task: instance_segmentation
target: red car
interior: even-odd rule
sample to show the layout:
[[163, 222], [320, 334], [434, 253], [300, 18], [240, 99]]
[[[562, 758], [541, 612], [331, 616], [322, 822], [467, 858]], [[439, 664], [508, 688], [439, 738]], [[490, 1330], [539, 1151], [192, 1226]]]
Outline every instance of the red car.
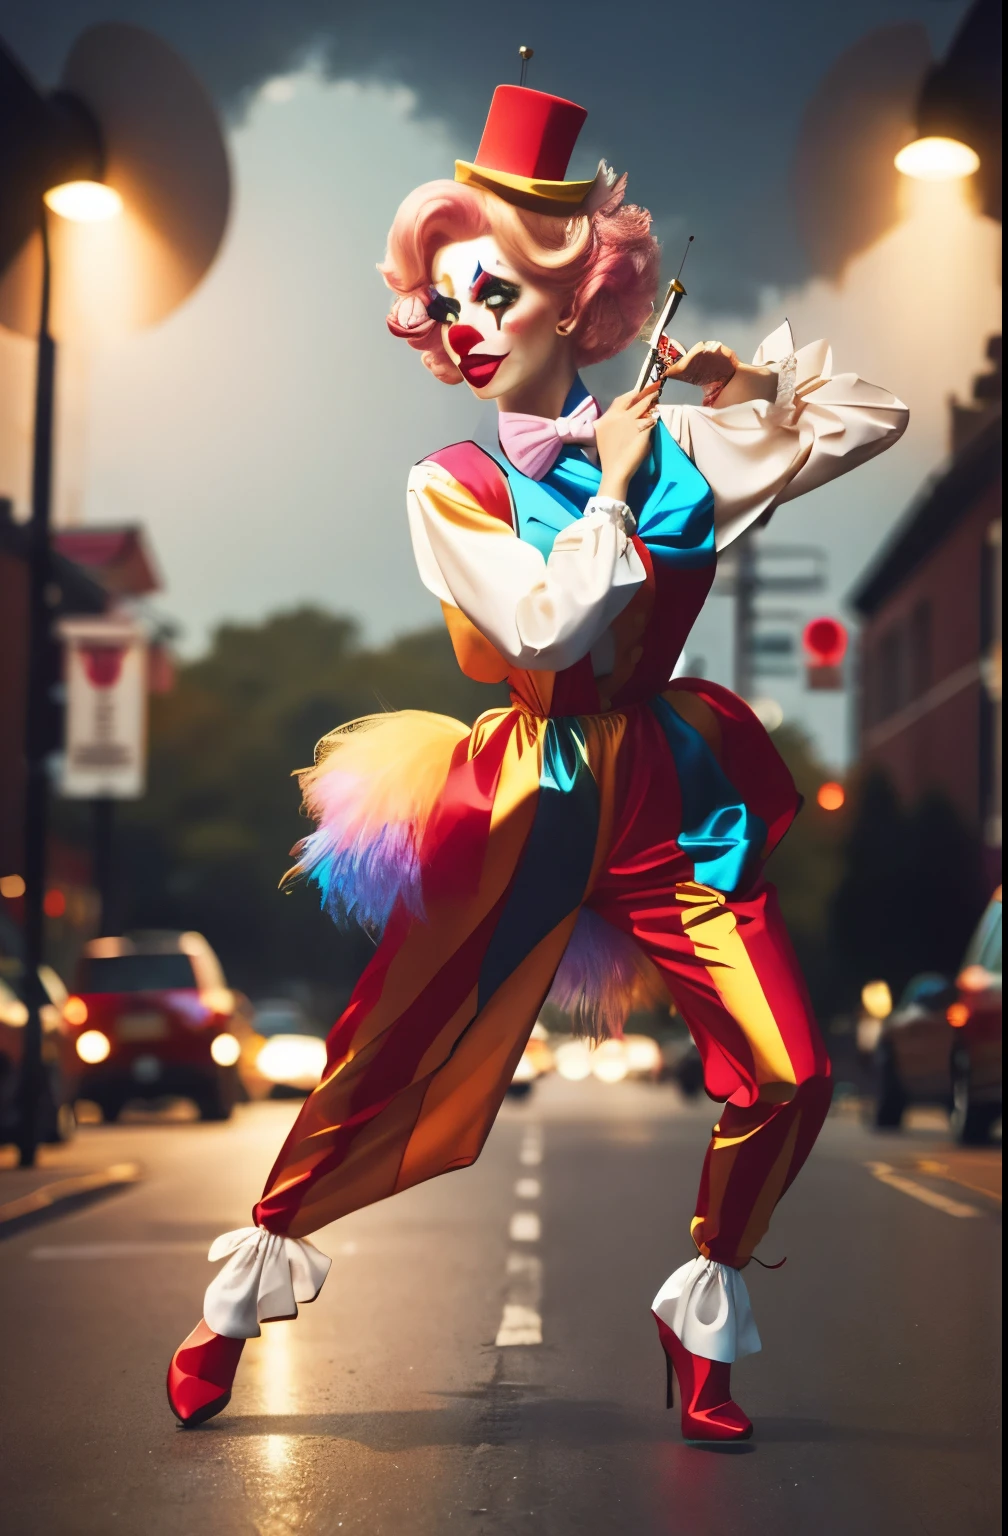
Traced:
[[252, 1032], [245, 999], [227, 988], [219, 962], [208, 942], [199, 933], [155, 933], [92, 940], [85, 948], [76, 970], [74, 991], [64, 1004], [66, 1072], [76, 1080], [74, 1097], [98, 1103], [106, 1120], [114, 1120], [130, 1100], [182, 1096], [194, 1100], [203, 1119], [227, 1120], [235, 1103], [247, 1097], [238, 1065], [258, 1041]]

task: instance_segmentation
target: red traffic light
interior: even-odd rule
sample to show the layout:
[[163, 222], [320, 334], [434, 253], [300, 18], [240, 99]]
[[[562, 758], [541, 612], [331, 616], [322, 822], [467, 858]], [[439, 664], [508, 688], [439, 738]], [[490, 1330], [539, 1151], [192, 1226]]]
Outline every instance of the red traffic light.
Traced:
[[826, 617], [821, 617], [808, 622], [803, 632], [802, 641], [810, 667], [839, 667], [846, 653], [848, 638], [846, 628], [839, 621]]

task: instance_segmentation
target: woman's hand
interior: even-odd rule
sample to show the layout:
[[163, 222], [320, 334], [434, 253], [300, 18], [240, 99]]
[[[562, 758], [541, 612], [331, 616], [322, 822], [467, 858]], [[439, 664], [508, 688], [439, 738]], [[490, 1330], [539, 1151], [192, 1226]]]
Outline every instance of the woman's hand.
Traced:
[[658, 419], [657, 406], [658, 383], [651, 383], [639, 392], [631, 392], [617, 397], [596, 423], [595, 439], [602, 473], [598, 494], [625, 503], [630, 480], [647, 455], [651, 431]]
[[703, 406], [726, 406], [753, 399], [775, 399], [778, 376], [771, 370], [742, 364], [733, 349], [718, 341], [709, 341], [696, 344], [676, 363], [667, 370], [665, 377], [704, 388]]

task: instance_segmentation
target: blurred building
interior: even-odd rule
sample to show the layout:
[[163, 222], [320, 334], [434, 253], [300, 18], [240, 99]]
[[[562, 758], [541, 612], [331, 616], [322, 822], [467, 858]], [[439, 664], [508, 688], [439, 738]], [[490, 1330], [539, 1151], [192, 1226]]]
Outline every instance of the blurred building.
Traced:
[[[169, 647], [170, 631], [145, 610], [148, 597], [162, 585], [142, 529], [136, 526], [102, 528], [92, 526], [53, 530], [51, 605], [53, 639], [45, 662], [50, 706], [48, 736], [54, 756], [63, 746], [62, 647], [55, 634], [59, 619], [108, 613], [125, 607], [143, 621], [150, 634], [149, 660], [151, 692], [165, 692], [172, 686], [173, 672]], [[22, 866], [25, 777], [24, 736], [26, 701], [28, 609], [28, 526], [14, 520], [11, 500], [0, 496], [0, 723], [0, 908], [9, 922], [20, 923], [19, 878]], [[86, 933], [97, 906], [91, 878], [91, 852], [53, 836], [49, 843], [47, 915], [66, 927], [53, 949], [58, 956], [66, 939], [72, 946], [73, 932]]]
[[983, 843], [992, 883], [1001, 877], [1001, 337], [987, 344], [991, 369], [976, 381], [971, 403], [951, 403], [951, 457], [947, 469], [927, 485], [855, 588], [850, 600], [863, 621], [860, 641], [859, 754], [862, 764], [884, 771], [908, 805], [935, 791], [943, 792]]

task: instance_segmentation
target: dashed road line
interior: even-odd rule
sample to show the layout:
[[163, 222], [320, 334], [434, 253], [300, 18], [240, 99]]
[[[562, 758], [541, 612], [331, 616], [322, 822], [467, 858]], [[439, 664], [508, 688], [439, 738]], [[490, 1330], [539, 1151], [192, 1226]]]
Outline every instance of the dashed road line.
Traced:
[[[525, 1251], [509, 1251], [506, 1263], [506, 1287], [501, 1320], [495, 1339], [496, 1347], [541, 1345], [543, 1340], [541, 1309], [542, 1285], [542, 1263], [540, 1257]], [[511, 1243], [524, 1245], [537, 1244], [542, 1238], [541, 1216], [535, 1210], [521, 1209], [512, 1213], [509, 1222], [509, 1239]], [[524, 1132], [519, 1150], [519, 1162], [523, 1168], [538, 1168], [542, 1162], [543, 1141], [540, 1127], [529, 1126]], [[523, 1174], [515, 1183], [514, 1192], [517, 1199], [527, 1201], [539, 1200], [542, 1190], [541, 1177]]]
[[952, 1217], [961, 1218], [978, 1217], [981, 1213], [976, 1207], [950, 1198], [898, 1173], [889, 1164], [878, 1162], [868, 1162], [864, 1165], [879, 1181]]
[[539, 1242], [541, 1235], [541, 1223], [539, 1215], [532, 1211], [520, 1211], [512, 1214], [509, 1225], [509, 1236], [512, 1242], [533, 1243]]

